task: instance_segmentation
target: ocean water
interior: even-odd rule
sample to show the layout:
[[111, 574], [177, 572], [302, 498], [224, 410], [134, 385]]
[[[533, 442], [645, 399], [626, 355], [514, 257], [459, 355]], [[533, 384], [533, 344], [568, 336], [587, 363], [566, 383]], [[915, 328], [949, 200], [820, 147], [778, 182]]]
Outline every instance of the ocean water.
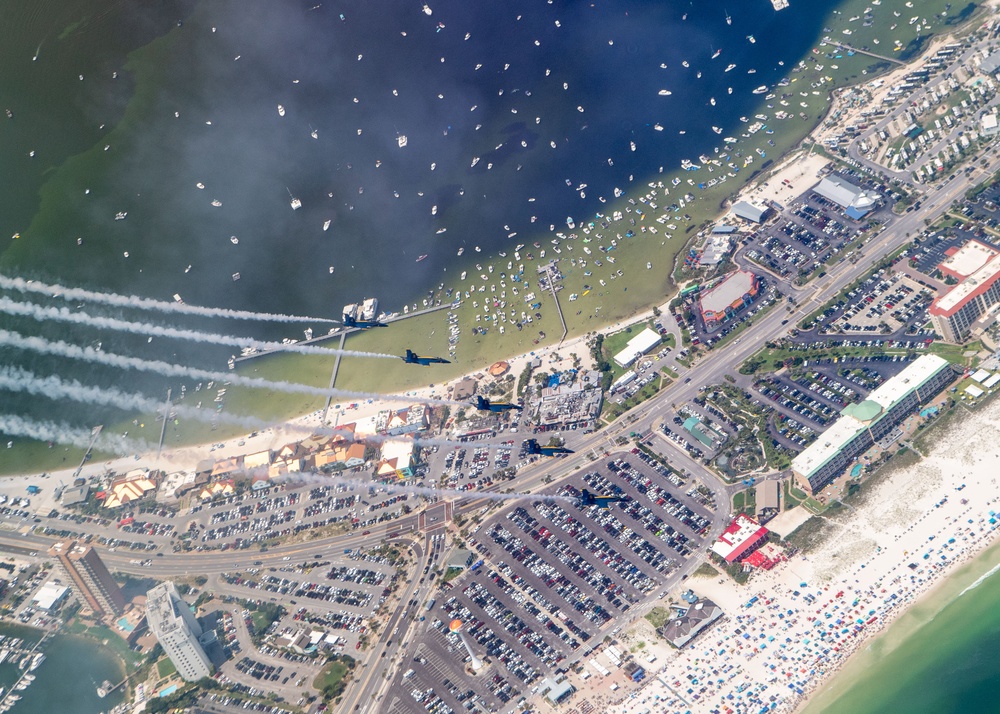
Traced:
[[[984, 713], [1000, 711], [996, 693], [1000, 680], [1000, 659], [996, 655], [996, 643], [1000, 633], [1000, 612], [995, 604], [1000, 600], [1000, 553], [995, 546], [974, 561], [973, 572], [964, 580], [979, 576], [956, 593], [950, 584], [904, 615], [904, 621], [889, 630], [890, 644], [880, 638], [857, 656], [864, 661], [850, 664], [843, 681], [833, 680], [832, 686], [837, 696], [827, 695], [805, 710], [806, 714], [881, 714], [885, 712], [910, 712], [916, 714], [947, 714]], [[900, 636], [894, 630], [898, 627], [908, 630]]]
[[[398, 309], [443, 280], [459, 249], [490, 253], [565, 227], [567, 216], [588, 217], [602, 208], [599, 199], [719, 145], [758, 99], [750, 90], [783, 77], [821, 32], [820, 20], [836, 2], [809, 2], [780, 13], [759, 11], [752, 3], [548, 3], [538, 0], [504, 2], [436, 2], [428, 16], [419, 3], [269, 3], [215, 2], [176, 7], [179, 28], [161, 7], [153, 21], [162, 37], [124, 60], [122, 47], [103, 48], [103, 40], [148, 11], [131, 3], [116, 4], [63, 41], [45, 39], [67, 32], [71, 14], [52, 27], [37, 27], [16, 45], [18, 71], [58, 88], [79, 115], [62, 133], [77, 138], [72, 147], [46, 147], [58, 132], [39, 127], [19, 134], [36, 115], [31, 93], [15, 103], [10, 146], [19, 171], [41, 175], [42, 204], [3, 216], [0, 235], [22, 234], [4, 247], [4, 269], [169, 299], [175, 293], [194, 303], [336, 316], [340, 304], [376, 292], [388, 309]], [[31, 62], [36, 35], [42, 43], [38, 61]], [[302, 199], [302, 209], [293, 212], [289, 195]], [[83, 65], [80, 54], [97, 49], [97, 55]], [[18, 195], [17, 205], [32, 206], [29, 196]]]
[[[200, 304], [336, 317], [345, 303], [376, 294], [386, 310], [401, 310], [487, 255], [537, 241], [602, 209], [604, 199], [723, 144], [759, 100], [754, 87], [774, 84], [810, 51], [835, 0], [802, 3], [776, 14], [764, 3], [634, 1], [608, 4], [522, 0], [500, 3], [446, 1], [422, 3], [300, 3], [192, 1], [149, 4], [45, 0], [31, 5], [9, 3], [0, 51], [0, 75], [12, 90], [2, 98], [14, 117], [0, 117], [0, 155], [9, 169], [0, 180], [0, 236], [0, 270], [30, 278]], [[5, 316], [4, 328], [120, 353], [219, 369], [233, 350]], [[0, 348], [0, 358], [36, 371], [160, 395], [176, 382]], [[170, 320], [173, 324], [264, 338], [298, 336], [299, 327]], [[58, 418], [82, 426], [116, 421], [116, 410], [63, 402]], [[8, 410], [37, 419], [52, 418], [53, 404], [47, 400], [4, 394]], [[136, 313], [97, 309], [105, 315], [137, 319]]]

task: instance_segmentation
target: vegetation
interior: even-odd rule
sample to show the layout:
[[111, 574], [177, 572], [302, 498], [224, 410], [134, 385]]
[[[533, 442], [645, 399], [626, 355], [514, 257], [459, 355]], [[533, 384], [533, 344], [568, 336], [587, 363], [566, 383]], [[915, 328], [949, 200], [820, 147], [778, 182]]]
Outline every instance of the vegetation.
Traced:
[[693, 572], [693, 577], [712, 578], [719, 575], [719, 571], [708, 562], [704, 562]]
[[653, 627], [658, 629], [671, 620], [671, 612], [666, 608], [657, 606], [652, 608], [645, 618]]
[[176, 668], [172, 661], [169, 658], [165, 657], [157, 662], [157, 672], [160, 678], [164, 679], [176, 673]]
[[356, 666], [356, 662], [352, 657], [345, 655], [337, 655], [330, 659], [313, 682], [313, 688], [322, 693], [325, 702], [329, 702], [338, 698], [344, 690], [351, 674]]
[[823, 517], [813, 516], [787, 536], [784, 540], [784, 544], [795, 548], [803, 552], [808, 552], [822, 543], [825, 539], [831, 527]]

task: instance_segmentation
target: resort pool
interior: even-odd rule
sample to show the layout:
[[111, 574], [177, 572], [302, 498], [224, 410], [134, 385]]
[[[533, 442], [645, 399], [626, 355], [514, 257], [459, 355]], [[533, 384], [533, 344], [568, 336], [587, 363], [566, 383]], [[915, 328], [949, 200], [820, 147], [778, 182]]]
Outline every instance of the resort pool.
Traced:
[[174, 693], [178, 688], [178, 684], [173, 684], [161, 690], [158, 694], [159, 697], [164, 697]]

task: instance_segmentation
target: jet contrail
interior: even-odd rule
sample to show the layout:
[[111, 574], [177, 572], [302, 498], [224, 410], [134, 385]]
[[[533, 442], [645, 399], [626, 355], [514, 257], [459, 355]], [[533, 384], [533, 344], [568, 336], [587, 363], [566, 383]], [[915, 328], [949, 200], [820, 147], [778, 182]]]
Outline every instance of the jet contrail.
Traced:
[[[125, 392], [113, 387], [108, 388], [83, 385], [78, 380], [64, 380], [56, 376], [41, 376], [17, 367], [0, 367], [0, 390], [29, 393], [52, 399], [66, 399], [90, 405], [101, 405], [148, 413], [163, 413], [164, 402], [139, 393]], [[181, 417], [208, 422], [220, 422], [244, 427], [250, 430], [261, 430], [270, 428], [283, 429], [324, 436], [344, 436], [347, 441], [380, 443], [401, 438], [397, 436], [379, 434], [357, 435], [353, 429], [330, 427], [313, 427], [292, 422], [270, 422], [250, 416], [233, 415], [225, 412], [189, 406], [184, 404], [171, 403], [170, 411]], [[463, 443], [453, 440], [417, 437], [413, 440], [416, 445], [438, 445], [459, 447]]]
[[[17, 415], [7, 414], [0, 414], [0, 433], [10, 436], [19, 436], [39, 440], [72, 445], [87, 449], [93, 438], [89, 430], [81, 429], [62, 423], [44, 422], [27, 419]], [[102, 433], [95, 441], [95, 448], [106, 451], [113, 451], [120, 455], [151, 451], [149, 443], [124, 437], [106, 435]]]
[[397, 484], [385, 484], [380, 482], [338, 478], [315, 472], [297, 472], [278, 475], [271, 480], [293, 483], [318, 483], [324, 485], [343, 485], [361, 490], [385, 491], [391, 493], [406, 493], [427, 496], [447, 496], [463, 500], [484, 498], [495, 501], [508, 501], [529, 500], [542, 501], [550, 503], [577, 503], [578, 499], [570, 497], [546, 494], [516, 493], [500, 493], [484, 491], [464, 491]]
[[28, 302], [13, 301], [7, 297], [0, 297], [0, 312], [12, 315], [29, 317], [42, 322], [49, 320], [79, 324], [148, 336], [158, 336], [204, 343], [270, 351], [279, 351], [328, 356], [340, 354], [346, 356], [388, 359], [400, 359], [399, 356], [379, 353], [336, 349], [302, 345], [260, 341], [249, 338], [230, 336], [176, 328], [165, 327], [72, 311], [64, 307], [47, 307]]
[[153, 373], [168, 377], [184, 377], [198, 380], [227, 382], [233, 385], [279, 392], [350, 398], [446, 405], [465, 405], [461, 402], [421, 397], [349, 391], [336, 389], [331, 390], [302, 384], [246, 377], [235, 373], [217, 372], [167, 363], [162, 361], [148, 360], [103, 352], [90, 347], [81, 347], [61, 341], [52, 341], [0, 329], [0, 346], [7, 346], [36, 352], [92, 362], [122, 369], [128, 369]]
[[212, 317], [279, 322], [310, 322], [339, 323], [339, 321], [331, 319], [217, 308], [204, 307], [140, 297], [92, 291], [84, 289], [44, 283], [0, 275], [0, 288], [18, 291], [22, 293], [34, 293], [71, 300], [81, 300], [128, 308], [151, 310], [160, 312]]

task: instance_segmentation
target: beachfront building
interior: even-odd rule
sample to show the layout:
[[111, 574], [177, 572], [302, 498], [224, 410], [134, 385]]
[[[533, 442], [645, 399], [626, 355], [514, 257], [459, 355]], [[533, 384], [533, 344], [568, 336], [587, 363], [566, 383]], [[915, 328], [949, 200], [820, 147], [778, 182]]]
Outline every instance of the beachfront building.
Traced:
[[765, 219], [769, 209], [766, 207], [758, 207], [746, 201], [740, 201], [733, 205], [731, 210], [734, 215], [739, 218], [756, 223], [762, 223]]
[[157, 488], [157, 483], [148, 470], [142, 469], [136, 469], [113, 481], [103, 497], [105, 508], [116, 508], [140, 499]]
[[625, 348], [613, 357], [614, 361], [620, 366], [624, 368], [630, 366], [640, 357], [662, 342], [661, 336], [649, 328], [647, 328], [629, 340]]
[[183, 600], [173, 583], [168, 581], [157, 586], [147, 592], [147, 621], [150, 629], [184, 681], [192, 682], [211, 675], [212, 665], [199, 639], [203, 634], [203, 630], [187, 603]]
[[955, 374], [947, 360], [935, 355], [923, 355], [894, 377], [869, 394], [868, 398], [860, 403], [848, 405], [841, 413], [841, 417], [793, 460], [792, 469], [795, 478], [814, 495], [839, 476], [863, 453], [889, 434], [900, 422], [934, 397], [954, 379]]
[[846, 216], [854, 220], [859, 220], [876, 207], [880, 200], [879, 193], [866, 191], [860, 187], [835, 174], [824, 177], [813, 189], [813, 192], [842, 207]]
[[710, 626], [724, 616], [723, 610], [711, 600], [703, 598], [696, 600], [687, 607], [677, 607], [677, 615], [672, 618], [658, 629], [658, 633], [677, 649], [682, 649]]
[[1000, 260], [996, 251], [971, 240], [938, 267], [947, 274], [960, 279], [959, 283], [933, 301], [929, 311], [935, 330], [944, 340], [955, 343], [962, 343], [967, 339], [978, 321], [994, 313], [994, 307], [1000, 300]]
[[740, 561], [767, 541], [769, 531], [752, 518], [741, 512], [723, 532], [712, 546], [712, 552], [724, 560], [729, 565]]
[[415, 462], [414, 453], [415, 445], [413, 439], [401, 438], [384, 441], [381, 448], [381, 457], [376, 468], [376, 472], [379, 477], [390, 476], [394, 475], [400, 478], [406, 478], [414, 476]]
[[716, 286], [702, 294], [699, 302], [702, 319], [707, 329], [731, 319], [741, 310], [751, 304], [759, 292], [759, 283], [756, 275], [751, 272], [743, 270], [737, 270], [727, 275]]
[[98, 554], [91, 546], [80, 544], [71, 539], [54, 544], [49, 550], [49, 554], [56, 557], [67, 573], [74, 587], [92, 612], [99, 617], [111, 614], [122, 614], [126, 605], [125, 597]]

